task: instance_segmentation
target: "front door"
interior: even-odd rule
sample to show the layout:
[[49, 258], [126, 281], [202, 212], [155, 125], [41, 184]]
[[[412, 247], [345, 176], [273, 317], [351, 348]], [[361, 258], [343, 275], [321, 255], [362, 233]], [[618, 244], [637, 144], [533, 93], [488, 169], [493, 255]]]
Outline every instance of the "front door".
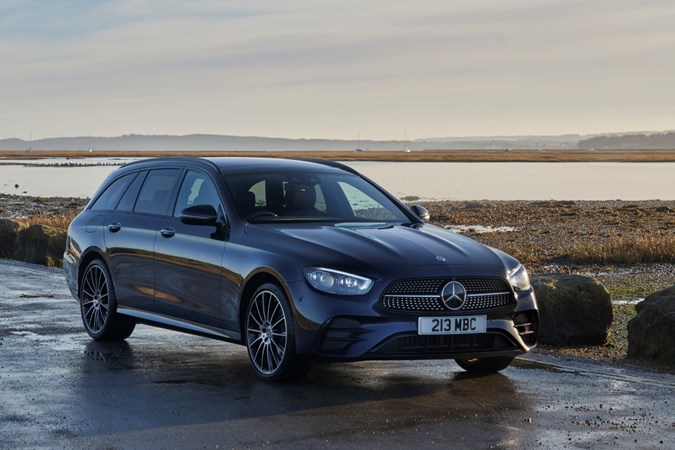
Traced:
[[217, 230], [215, 226], [191, 225], [183, 224], [179, 218], [181, 210], [190, 206], [207, 204], [212, 206], [218, 211], [222, 211], [221, 200], [213, 180], [205, 173], [189, 169], [185, 174], [172, 212], [162, 220], [155, 244], [155, 305], [158, 313], [193, 322], [218, 327], [222, 327], [221, 320], [221, 263], [225, 248], [225, 234]]

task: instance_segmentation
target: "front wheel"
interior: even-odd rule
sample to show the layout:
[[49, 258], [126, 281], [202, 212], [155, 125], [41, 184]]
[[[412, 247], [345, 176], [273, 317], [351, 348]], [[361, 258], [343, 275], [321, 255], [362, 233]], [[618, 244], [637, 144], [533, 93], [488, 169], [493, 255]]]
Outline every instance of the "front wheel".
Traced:
[[248, 304], [245, 325], [246, 344], [250, 360], [257, 375], [266, 381], [290, 381], [300, 379], [308, 373], [310, 365], [299, 359], [295, 352], [295, 329], [294, 320], [287, 297], [279, 287], [270, 283], [261, 286], [256, 290]]
[[123, 340], [130, 336], [135, 327], [135, 322], [131, 319], [117, 314], [117, 305], [111, 276], [107, 267], [103, 261], [95, 259], [87, 267], [82, 278], [80, 293], [81, 316], [87, 333], [95, 340]]
[[496, 373], [508, 367], [514, 359], [513, 357], [488, 357], [484, 358], [469, 358], [471, 359], [456, 358], [455, 360], [458, 365], [469, 373], [484, 374]]

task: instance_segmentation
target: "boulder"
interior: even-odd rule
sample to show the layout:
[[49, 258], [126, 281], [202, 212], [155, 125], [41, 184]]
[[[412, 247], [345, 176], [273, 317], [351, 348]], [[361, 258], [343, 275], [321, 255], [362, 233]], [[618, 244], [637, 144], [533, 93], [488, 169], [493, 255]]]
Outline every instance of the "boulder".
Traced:
[[14, 254], [14, 259], [39, 264], [51, 266], [61, 266], [66, 240], [66, 231], [41, 224], [36, 224], [19, 231], [17, 236]]
[[650, 359], [675, 366], [675, 284], [667, 289], [651, 294], [636, 305], [637, 315], [628, 322], [628, 357]]
[[601, 283], [596, 279], [578, 275], [556, 274], [543, 276], [533, 276], [532, 282], [539, 308], [540, 321], [539, 326], [538, 342], [553, 345], [600, 345], [606, 343], [610, 333], [610, 329], [613, 319], [611, 296]]
[[17, 236], [21, 226], [18, 222], [8, 219], [0, 219], [0, 258], [12, 258], [14, 253], [15, 243]]

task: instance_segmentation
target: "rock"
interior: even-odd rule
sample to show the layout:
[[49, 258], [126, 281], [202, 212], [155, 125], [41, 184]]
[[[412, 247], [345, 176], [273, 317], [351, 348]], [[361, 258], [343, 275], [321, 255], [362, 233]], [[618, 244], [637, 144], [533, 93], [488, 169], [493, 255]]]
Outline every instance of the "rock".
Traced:
[[464, 208], [467, 209], [481, 209], [487, 206], [483, 202], [475, 201], [469, 201], [464, 203]]
[[18, 222], [8, 219], [0, 219], [0, 258], [12, 258], [14, 251], [16, 238], [21, 226]]
[[645, 358], [668, 364], [675, 365], [675, 284], [667, 289], [651, 294], [636, 305], [637, 315], [628, 322], [628, 358]]
[[61, 266], [63, 255], [65, 249], [66, 231], [40, 224], [36, 224], [20, 231], [17, 236], [14, 254], [14, 258], [23, 261], [51, 266]]
[[532, 284], [538, 301], [540, 318], [538, 341], [543, 344], [558, 345], [600, 345], [606, 343], [610, 333], [610, 329], [613, 319], [611, 296], [600, 282], [593, 278], [576, 275], [557, 275], [536, 276], [532, 277]]

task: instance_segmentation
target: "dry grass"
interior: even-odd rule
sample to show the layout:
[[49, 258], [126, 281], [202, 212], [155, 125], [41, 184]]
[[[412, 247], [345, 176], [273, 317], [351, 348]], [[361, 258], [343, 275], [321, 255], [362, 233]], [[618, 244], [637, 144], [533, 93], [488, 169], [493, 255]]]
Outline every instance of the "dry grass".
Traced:
[[41, 215], [37, 215], [25, 218], [12, 219], [21, 224], [22, 228], [29, 227], [36, 224], [39, 224], [67, 231], [69, 224], [77, 214], [70, 215], [55, 215], [49, 216]]
[[634, 236], [612, 240], [602, 243], [594, 243], [574, 244], [569, 251], [569, 258], [571, 263], [584, 264], [628, 264], [651, 263], [675, 263], [675, 238], [674, 234], [656, 233], [642, 236]]
[[582, 150], [549, 150], [542, 152], [534, 150], [515, 150], [508, 152], [501, 150], [435, 150], [415, 151], [408, 153], [401, 151], [274, 151], [94, 151], [96, 152], [59, 150], [49, 151], [0, 151], [0, 165], [3, 159], [35, 159], [53, 157], [71, 158], [108, 157], [157, 157], [176, 156], [243, 157], [310, 158], [344, 161], [389, 161], [412, 162], [601, 162], [675, 162], [675, 150], [597, 150], [593, 152]]

